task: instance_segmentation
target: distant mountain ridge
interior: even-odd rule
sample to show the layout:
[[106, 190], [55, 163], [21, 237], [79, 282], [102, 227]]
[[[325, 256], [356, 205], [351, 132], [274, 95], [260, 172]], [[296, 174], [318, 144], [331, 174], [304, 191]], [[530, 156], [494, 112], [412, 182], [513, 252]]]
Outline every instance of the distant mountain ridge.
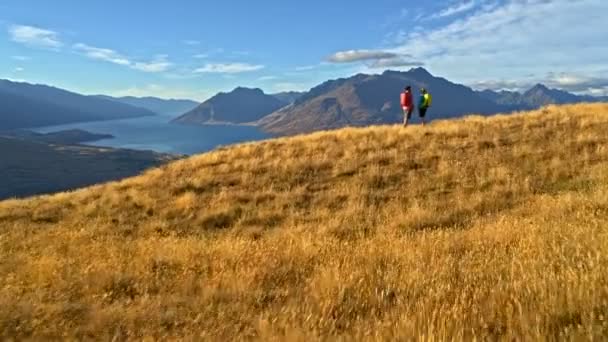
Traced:
[[49, 86], [0, 80], [0, 129], [5, 130], [46, 126], [80, 122], [121, 119], [154, 115], [156, 114], [148, 110], [100, 98], [82, 95], [65, 90]]
[[588, 96], [581, 96], [557, 89], [551, 89], [542, 84], [537, 84], [523, 93], [508, 91], [499, 91], [485, 90], [477, 92], [480, 96], [495, 102], [495, 103], [512, 107], [519, 110], [532, 109], [538, 108], [550, 104], [566, 104], [582, 102], [594, 102], [605, 101], [605, 99]]
[[217, 122], [241, 123], [254, 123], [267, 132], [280, 135], [287, 135], [352, 126], [364, 126], [376, 124], [391, 124], [400, 122], [404, 119], [399, 100], [399, 94], [406, 85], [412, 86], [416, 103], [419, 96], [419, 88], [426, 87], [434, 97], [433, 105], [429, 113], [429, 119], [453, 118], [469, 114], [477, 114], [488, 115], [513, 111], [534, 109], [549, 104], [564, 104], [582, 102], [596, 102], [602, 99], [589, 96], [579, 96], [539, 84], [523, 93], [491, 90], [475, 91], [469, 87], [451, 82], [444, 78], [434, 76], [421, 66], [404, 72], [388, 70], [381, 74], [370, 75], [358, 74], [351, 77], [326, 81], [304, 93], [290, 92], [267, 95], [259, 89], [237, 88], [229, 93], [220, 93], [207, 101], [194, 110], [179, 117], [174, 121], [189, 124], [201, 124]]
[[425, 69], [419, 67], [403, 72], [389, 70], [379, 75], [359, 74], [351, 77], [327, 81], [300, 96], [292, 105], [285, 107], [261, 119], [257, 124], [268, 132], [281, 135], [288, 135], [349, 126], [365, 126], [375, 124], [392, 124], [402, 122], [403, 116], [399, 101], [399, 94], [406, 84], [412, 86], [415, 100], [417, 103], [420, 87], [426, 87], [433, 96], [433, 105], [429, 113], [429, 119], [439, 119], [452, 118], [470, 114], [488, 115], [513, 111], [534, 109], [550, 104], [563, 104], [606, 101], [606, 98], [598, 98], [590, 96], [580, 96], [556, 89], [550, 89], [542, 84], [538, 84], [522, 94], [508, 91], [495, 92], [491, 90], [475, 91], [469, 87], [451, 82], [444, 78], [434, 76]]
[[121, 97], [114, 97], [103, 95], [96, 95], [98, 97], [114, 101], [149, 110], [160, 115], [173, 116], [177, 116], [192, 110], [201, 103], [186, 99], [163, 99], [155, 97], [135, 97], [131, 96]]
[[490, 114], [506, 111], [510, 108], [480, 96], [470, 88], [449, 81], [432, 75], [423, 68], [414, 68], [407, 72], [387, 71], [379, 75], [358, 74], [352, 77], [328, 81], [312, 89], [297, 100], [293, 105], [283, 108], [259, 121], [258, 124], [266, 131], [280, 135], [304, 133], [319, 130], [332, 129], [347, 126], [365, 126], [373, 124], [397, 123], [402, 121], [403, 115], [399, 101], [399, 94], [406, 85], [412, 86], [416, 101], [421, 87], [428, 88], [434, 97], [433, 106], [430, 112], [431, 118], [451, 118], [471, 113]]
[[288, 104], [271, 95], [266, 94], [260, 89], [255, 89], [239, 87], [228, 93], [220, 93], [211, 98], [192, 110], [173, 120], [173, 122], [191, 124], [229, 123], [242, 124], [256, 121]]
[[121, 119], [160, 114], [175, 117], [174, 122], [189, 124], [229, 123], [234, 124], [256, 124], [267, 132], [281, 135], [301, 133], [347, 126], [364, 126], [374, 124], [388, 124], [400, 122], [402, 117], [399, 101], [399, 94], [405, 85], [412, 85], [416, 101], [420, 87], [428, 88], [434, 99], [429, 119], [457, 117], [468, 114], [482, 114], [486, 115], [517, 110], [528, 110], [551, 104], [608, 101], [608, 97], [580, 96], [539, 84], [524, 92], [483, 90], [475, 91], [470, 88], [433, 75], [423, 68], [419, 67], [403, 72], [389, 70], [381, 74], [370, 75], [358, 74], [351, 77], [326, 81], [307, 92], [287, 92], [268, 94], [259, 89], [239, 87], [227, 93], [220, 93], [201, 104], [191, 100], [163, 99], [152, 97], [122, 97], [118, 98], [102, 95], [86, 96], [49, 86], [0, 80], [0, 130], [6, 130], [91, 121]]

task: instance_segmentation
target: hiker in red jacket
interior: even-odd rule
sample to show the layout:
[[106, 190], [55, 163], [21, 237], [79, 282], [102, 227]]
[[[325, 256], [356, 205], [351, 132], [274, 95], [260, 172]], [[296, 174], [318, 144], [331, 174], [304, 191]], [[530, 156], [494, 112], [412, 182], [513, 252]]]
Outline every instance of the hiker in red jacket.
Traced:
[[407, 86], [401, 94], [401, 106], [403, 110], [404, 114], [404, 127], [406, 127], [411, 116], [414, 110], [414, 106], [412, 93], [411, 90], [411, 86]]

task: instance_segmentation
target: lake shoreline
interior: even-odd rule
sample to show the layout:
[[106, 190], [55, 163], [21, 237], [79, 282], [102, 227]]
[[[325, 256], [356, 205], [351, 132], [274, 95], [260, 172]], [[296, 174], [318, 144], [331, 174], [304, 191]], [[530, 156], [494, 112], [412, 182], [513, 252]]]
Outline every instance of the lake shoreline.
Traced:
[[51, 133], [56, 131], [77, 129], [92, 132], [101, 132], [113, 136], [98, 140], [84, 142], [85, 146], [117, 148], [144, 151], [151, 151], [176, 155], [193, 155], [208, 152], [217, 148], [235, 144], [269, 139], [274, 137], [252, 124], [240, 124], [216, 122], [210, 122], [203, 125], [194, 125], [172, 122], [170, 118], [159, 116], [150, 116], [132, 119], [110, 120], [54, 126], [40, 127], [32, 130], [39, 133]]

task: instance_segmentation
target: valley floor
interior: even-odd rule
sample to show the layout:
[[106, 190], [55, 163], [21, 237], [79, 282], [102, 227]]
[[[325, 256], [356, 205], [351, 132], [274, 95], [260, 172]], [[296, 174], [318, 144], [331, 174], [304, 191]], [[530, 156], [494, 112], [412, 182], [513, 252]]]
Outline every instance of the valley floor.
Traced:
[[454, 340], [489, 339], [558, 340], [608, 339], [608, 104], [580, 104], [492, 118], [470, 117], [461, 120], [436, 122], [425, 128], [379, 127], [333, 131], [231, 147], [169, 164], [131, 179], [58, 195], [0, 202], [0, 337], [20, 339], [157, 339], [228, 340], [252, 339], [271, 340]]

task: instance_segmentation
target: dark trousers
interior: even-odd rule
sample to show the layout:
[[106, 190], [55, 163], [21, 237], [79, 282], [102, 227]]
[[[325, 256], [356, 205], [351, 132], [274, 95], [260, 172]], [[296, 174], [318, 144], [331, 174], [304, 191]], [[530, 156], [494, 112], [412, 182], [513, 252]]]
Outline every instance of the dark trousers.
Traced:
[[419, 110], [419, 116], [422, 118], [424, 118], [428, 109], [428, 107], [419, 107], [418, 112]]

